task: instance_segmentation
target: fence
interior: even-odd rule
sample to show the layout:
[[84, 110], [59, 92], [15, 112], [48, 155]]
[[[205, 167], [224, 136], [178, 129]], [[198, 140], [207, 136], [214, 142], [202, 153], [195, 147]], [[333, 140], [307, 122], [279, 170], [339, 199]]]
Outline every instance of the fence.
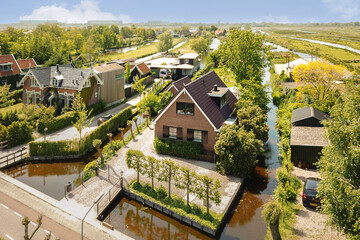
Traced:
[[28, 153], [27, 149], [24, 147], [17, 151], [4, 156], [0, 157], [0, 170], [2, 170], [17, 164], [25, 160], [24, 156]]

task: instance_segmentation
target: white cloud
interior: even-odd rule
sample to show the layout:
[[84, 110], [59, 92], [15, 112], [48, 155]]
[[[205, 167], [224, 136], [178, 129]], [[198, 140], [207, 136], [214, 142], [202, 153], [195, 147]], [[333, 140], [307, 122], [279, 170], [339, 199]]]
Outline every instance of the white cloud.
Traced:
[[69, 23], [85, 23], [90, 20], [121, 20], [125, 23], [131, 22], [130, 16], [123, 14], [116, 16], [114, 14], [107, 12], [103, 12], [99, 7], [99, 3], [94, 1], [88, 0], [81, 0], [80, 4], [75, 5], [71, 8], [66, 8], [66, 5], [62, 4], [53, 5], [45, 6], [41, 6], [40, 8], [34, 9], [30, 15], [21, 16], [19, 20], [57, 20], [58, 22]]
[[359, 13], [359, 0], [323, 0], [323, 2], [328, 9], [332, 12], [336, 13], [340, 13], [342, 18], [349, 20], [358, 15]]

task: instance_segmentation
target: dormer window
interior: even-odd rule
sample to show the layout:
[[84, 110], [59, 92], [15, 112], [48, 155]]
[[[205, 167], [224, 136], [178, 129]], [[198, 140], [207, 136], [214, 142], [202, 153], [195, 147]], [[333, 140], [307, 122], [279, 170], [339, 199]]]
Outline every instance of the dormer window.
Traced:
[[52, 85], [54, 86], [58, 86], [58, 82], [59, 82], [55, 77], [52, 81]]
[[2, 71], [3, 72], [12, 71], [12, 63], [3, 63], [5, 64], [1, 64], [0, 67]]
[[90, 87], [91, 85], [90, 81], [88, 78], [85, 82], [84, 87], [87, 88], [85, 87]]
[[221, 108], [226, 105], [227, 101], [227, 93], [226, 93], [221, 97], [220, 102], [220, 108]]
[[227, 104], [227, 94], [228, 88], [224, 87], [219, 87], [215, 84], [213, 88], [208, 94], [215, 102], [218, 106], [220, 108], [221, 108]]

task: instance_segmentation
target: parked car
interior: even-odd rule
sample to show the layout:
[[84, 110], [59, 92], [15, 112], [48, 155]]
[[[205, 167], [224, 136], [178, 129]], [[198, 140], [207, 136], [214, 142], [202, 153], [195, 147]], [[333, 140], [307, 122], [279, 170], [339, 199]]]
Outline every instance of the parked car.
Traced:
[[168, 76], [168, 70], [166, 69], [160, 69], [159, 74], [159, 78], [167, 78]]
[[97, 124], [98, 126], [110, 119], [110, 118], [114, 116], [113, 114], [109, 114], [104, 116], [103, 116], [98, 119]]
[[320, 200], [317, 196], [317, 186], [321, 179], [317, 178], [306, 178], [304, 186], [303, 191], [302, 201], [304, 206], [308, 206], [315, 207], [321, 206]]

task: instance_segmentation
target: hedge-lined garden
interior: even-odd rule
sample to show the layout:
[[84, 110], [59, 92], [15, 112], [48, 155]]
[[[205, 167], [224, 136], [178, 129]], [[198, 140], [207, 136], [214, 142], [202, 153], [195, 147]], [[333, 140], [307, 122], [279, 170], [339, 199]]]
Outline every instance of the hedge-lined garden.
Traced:
[[[191, 218], [197, 221], [199, 220], [203, 222], [203, 224], [213, 229], [216, 229], [220, 223], [222, 216], [209, 211], [211, 199], [217, 206], [221, 201], [221, 195], [218, 189], [221, 187], [219, 179], [215, 180], [205, 175], [199, 175], [188, 168], [179, 166], [173, 161], [169, 159], [159, 160], [153, 157], [144, 155], [141, 151], [131, 149], [128, 150], [126, 159], [128, 167], [136, 170], [137, 174], [137, 180], [129, 186], [129, 187], [137, 193], [144, 193], [147, 199], [161, 204], [182, 215], [187, 215]], [[189, 194], [191, 193], [197, 194], [198, 198], [206, 202], [206, 213], [202, 211], [200, 207], [189, 204]], [[171, 187], [173, 183], [177, 189], [185, 189], [187, 197], [186, 203], [182, 198], [171, 193]], [[168, 186], [167, 190], [162, 187], [155, 189], [154, 184], [154, 178], [160, 182], [166, 182]], [[143, 186], [140, 182], [140, 175], [150, 177], [152, 185], [146, 184]]]
[[203, 150], [202, 148], [202, 144], [198, 142], [194, 142], [174, 141], [169, 139], [163, 140], [165, 139], [155, 138], [154, 143], [154, 147], [156, 152], [160, 154], [162, 154], [174, 156], [181, 157], [189, 159], [198, 159], [200, 154], [202, 154]]
[[103, 142], [107, 138], [107, 134], [111, 132], [115, 132], [118, 128], [126, 126], [126, 121], [131, 117], [132, 113], [131, 107], [128, 107], [114, 116], [106, 122], [102, 124], [93, 131], [84, 137], [81, 142], [80, 149], [79, 151], [79, 146], [76, 146], [76, 142], [72, 141], [64, 141], [52, 142], [48, 141], [38, 142], [29, 142], [29, 152], [30, 156], [64, 156], [73, 155], [77, 150], [77, 154], [83, 155], [90, 151], [94, 148], [92, 143], [95, 139], [99, 139]]

